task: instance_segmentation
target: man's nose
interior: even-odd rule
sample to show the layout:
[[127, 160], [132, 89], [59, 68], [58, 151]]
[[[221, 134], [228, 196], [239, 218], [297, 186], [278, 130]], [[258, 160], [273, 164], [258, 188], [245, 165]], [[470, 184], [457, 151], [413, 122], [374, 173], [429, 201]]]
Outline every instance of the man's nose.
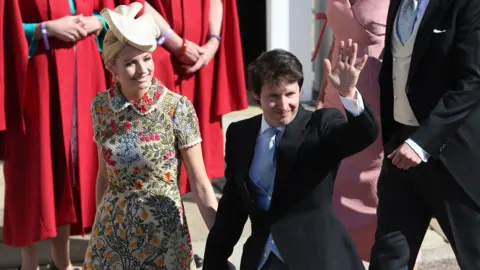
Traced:
[[279, 109], [286, 110], [288, 109], [288, 98], [285, 96], [281, 96], [278, 103], [278, 106], [277, 106]]

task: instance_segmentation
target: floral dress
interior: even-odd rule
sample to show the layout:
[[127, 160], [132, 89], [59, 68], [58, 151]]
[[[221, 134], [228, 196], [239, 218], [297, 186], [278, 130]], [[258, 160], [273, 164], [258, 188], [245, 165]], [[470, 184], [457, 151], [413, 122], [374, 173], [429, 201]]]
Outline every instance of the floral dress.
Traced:
[[197, 116], [193, 107], [187, 98], [172, 92], [154, 80], [151, 89], [140, 99], [130, 103], [123, 96], [117, 86], [97, 95], [92, 104], [92, 117], [94, 128], [94, 139], [101, 148], [101, 152], [107, 168], [109, 186], [98, 208], [95, 221], [85, 259], [84, 269], [173, 269], [177, 270], [196, 269], [193, 257], [191, 242], [177, 182], [180, 159], [179, 149], [192, 146], [201, 142]]

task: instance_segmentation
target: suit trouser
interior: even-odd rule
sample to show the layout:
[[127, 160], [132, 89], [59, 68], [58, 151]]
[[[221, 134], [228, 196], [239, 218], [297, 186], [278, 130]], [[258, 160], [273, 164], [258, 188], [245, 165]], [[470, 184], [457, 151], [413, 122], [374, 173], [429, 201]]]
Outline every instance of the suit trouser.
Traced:
[[385, 157], [377, 187], [379, 202], [377, 210], [378, 221], [374, 244], [371, 255], [370, 270], [400, 270], [413, 269], [417, 255], [432, 217], [436, 218], [452, 246], [460, 266], [462, 270], [480, 270], [480, 208], [463, 190], [449, 173], [440, 161], [430, 158], [427, 162], [406, 170], [399, 169], [391, 163], [387, 156], [403, 143], [415, 131], [415, 127], [411, 127], [398, 124], [390, 141], [385, 144]]

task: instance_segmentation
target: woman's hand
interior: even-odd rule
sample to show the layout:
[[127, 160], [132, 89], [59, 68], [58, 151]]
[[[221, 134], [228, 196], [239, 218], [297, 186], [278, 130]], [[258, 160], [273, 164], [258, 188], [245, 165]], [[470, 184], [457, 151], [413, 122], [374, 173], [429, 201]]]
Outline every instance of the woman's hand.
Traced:
[[192, 65], [196, 63], [199, 59], [200, 55], [204, 53], [204, 49], [191, 41], [185, 40], [186, 45], [186, 49], [185, 53], [181, 56], [180, 55], [179, 60], [183, 63], [187, 65]]
[[188, 65], [184, 66], [185, 72], [188, 74], [192, 74], [196, 72], [209, 63], [209, 62], [214, 56], [218, 50], [220, 44], [218, 40], [214, 38], [211, 38], [206, 44], [202, 46], [203, 52], [200, 56], [197, 62], [192, 66], [188, 66]]
[[93, 34], [91, 33], [98, 34], [103, 28], [103, 23], [98, 17], [94, 16], [88, 16], [84, 17], [81, 17], [80, 19], [84, 26], [83, 27], [87, 33], [88, 34]]
[[340, 41], [340, 48], [338, 58], [338, 62], [332, 71], [331, 61], [327, 59], [324, 60], [325, 68], [329, 81], [338, 91], [340, 95], [344, 97], [355, 98], [356, 94], [356, 86], [360, 74], [367, 61], [367, 55], [364, 55], [357, 63], [357, 58], [358, 44], [349, 39], [346, 47], [344, 41]]
[[55, 20], [46, 22], [45, 27], [46, 25], [47, 32], [52, 36], [60, 40], [67, 42], [75, 42], [85, 38], [88, 34], [84, 27], [86, 26], [82, 21], [82, 15], [75, 16], [67, 16], [60, 19]]
[[197, 144], [191, 147], [185, 148], [180, 150], [185, 166], [189, 181], [194, 201], [195, 201], [206, 224], [209, 230], [211, 229], [214, 223], [218, 203], [212, 186], [207, 175], [204, 164], [201, 144]]

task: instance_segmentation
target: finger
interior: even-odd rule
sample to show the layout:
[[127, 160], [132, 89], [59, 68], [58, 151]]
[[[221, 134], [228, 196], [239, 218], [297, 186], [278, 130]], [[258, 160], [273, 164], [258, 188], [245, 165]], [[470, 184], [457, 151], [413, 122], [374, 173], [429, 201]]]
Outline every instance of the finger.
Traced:
[[79, 22], [83, 17], [83, 14], [78, 14], [80, 15], [76, 15], [72, 17], [75, 22]]
[[348, 39], [346, 49], [344, 50], [345, 56], [345, 61], [344, 59], [345, 64], [349, 65], [350, 63], [351, 54], [352, 46], [352, 39]]
[[329, 76], [332, 75], [332, 68], [331, 63], [329, 59], [325, 59], [324, 62], [325, 70], [325, 74]]
[[392, 164], [398, 167], [399, 164], [401, 160], [401, 154], [397, 152], [394, 156], [392, 160]]
[[397, 151], [397, 149], [395, 150], [387, 156], [387, 158], [392, 159], [395, 155]]
[[342, 40], [340, 43], [339, 58], [339, 63], [344, 62], [345, 58], [344, 53], [345, 55], [345, 42]]
[[88, 34], [88, 32], [83, 27], [79, 26], [75, 27], [77, 28], [77, 31], [81, 38], [83, 38], [87, 36]]
[[353, 43], [350, 57], [350, 65], [354, 66], [353, 65], [355, 64], [357, 57], [358, 48], [358, 44], [357, 43]]
[[364, 67], [368, 59], [368, 56], [365, 54], [361, 59], [359, 62], [360, 63], [357, 63], [355, 67], [360, 70], [362, 70]]
[[191, 67], [187, 69], [187, 73], [194, 73], [200, 69], [202, 67], [203, 63], [204, 62], [202, 57], [200, 57], [198, 61]]
[[75, 42], [76, 40], [75, 36], [72, 34], [67, 34], [66, 37], [67, 40], [65, 41], [71, 42]]
[[86, 24], [84, 21], [85, 20], [81, 20], [77, 22], [75, 23], [83, 28], [86, 28], [87, 25]]
[[403, 155], [402, 155], [399, 153], [397, 153], [392, 161], [392, 162], [396, 167], [400, 169], [404, 169], [405, 164]]
[[71, 39], [74, 39], [71, 41], [75, 41], [79, 39], [79, 33], [76, 31], [74, 31], [70, 33]]
[[195, 46], [197, 50], [197, 51], [200, 55], [205, 53], [206, 51], [206, 49], [196, 44], [195, 45]]
[[406, 157], [402, 155], [401, 154], [397, 165], [398, 168], [406, 170], [407, 169], [411, 166], [411, 164], [410, 160]]
[[200, 56], [200, 55], [196, 49], [192, 49], [194, 50], [187, 50], [188, 54], [190, 55], [194, 62], [197, 62]]
[[186, 56], [182, 56], [179, 60], [183, 63], [189, 66], [191, 66], [195, 64], [195, 61], [194, 61], [190, 58]]

